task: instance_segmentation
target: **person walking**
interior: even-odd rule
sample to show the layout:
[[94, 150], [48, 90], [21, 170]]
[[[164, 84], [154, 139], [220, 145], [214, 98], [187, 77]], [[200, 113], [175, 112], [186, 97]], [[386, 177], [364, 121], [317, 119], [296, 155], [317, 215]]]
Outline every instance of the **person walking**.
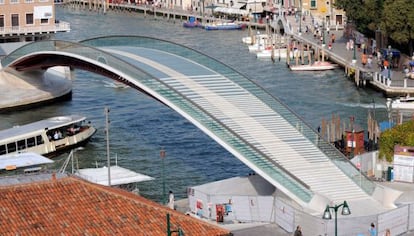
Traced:
[[383, 236], [391, 236], [391, 234], [390, 229], [387, 228], [385, 232], [385, 235]]
[[174, 201], [175, 201], [173, 192], [171, 191], [169, 191], [169, 197], [168, 206], [169, 208], [174, 210], [174, 203], [175, 205]]
[[294, 236], [302, 236], [303, 234], [302, 235], [302, 230], [300, 225], [298, 225], [294, 233]]
[[375, 227], [375, 224], [373, 223], [371, 223], [371, 225], [368, 231], [369, 231], [369, 236], [377, 236], [377, 231]]

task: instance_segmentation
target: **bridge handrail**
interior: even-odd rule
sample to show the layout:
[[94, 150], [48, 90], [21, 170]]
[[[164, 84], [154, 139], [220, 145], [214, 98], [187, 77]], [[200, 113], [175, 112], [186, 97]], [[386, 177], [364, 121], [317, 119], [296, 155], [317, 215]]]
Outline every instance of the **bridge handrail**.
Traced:
[[[311, 192], [306, 184], [281, 166], [256, 149], [241, 137], [237, 135], [221, 123], [205, 110], [188, 100], [186, 100], [184, 96], [173, 88], [161, 81], [157, 81], [167, 87], [161, 90], [159, 85], [156, 90], [165, 96], [171, 95], [171, 91], [174, 91], [174, 97], [170, 97], [170, 100], [174, 100], [182, 109], [189, 113], [191, 112], [192, 117], [198, 117], [198, 121], [204, 125], [204, 127], [210, 130], [214, 130], [213, 133], [221, 137], [221, 140], [226, 142], [230, 146], [237, 150], [254, 163], [261, 162], [264, 161], [257, 158], [260, 156], [266, 159], [267, 163], [272, 163], [272, 166], [275, 166], [279, 169], [275, 171], [269, 169], [265, 172], [276, 177], [281, 182], [286, 182], [287, 180], [290, 182], [287, 186], [296, 186], [299, 190], [293, 191], [302, 196], [302, 200], [306, 201], [310, 200]], [[212, 58], [198, 52], [196, 54], [194, 50], [183, 46], [168, 42], [145, 37], [140, 39], [146, 41], [141, 43], [147, 48], [155, 48], [164, 51], [183, 56], [219, 72], [224, 75], [229, 74], [234, 74], [242, 77], [236, 71]], [[88, 42], [95, 46], [104, 46], [100, 43], [109, 43], [107, 42], [102, 42], [103, 38], [99, 38]], [[125, 45], [133, 43], [132, 39], [125, 40]], [[274, 176], [282, 173], [284, 173], [284, 176]], [[247, 147], [249, 148], [242, 150], [241, 147]], [[116, 39], [119, 45], [120, 39]], [[178, 95], [181, 99], [176, 99]]]
[[[311, 198], [313, 193], [310, 191], [308, 186], [277, 163], [271, 160], [258, 150], [254, 148], [244, 140], [211, 116], [208, 112], [190, 101], [185, 99], [183, 95], [160, 80], [149, 75], [124, 61], [105, 52], [92, 47], [119, 45], [139, 44], [144, 47], [149, 48], [154, 48], [184, 56], [192, 60], [203, 64], [217, 71], [237, 74], [237, 72], [221, 64], [216, 60], [203, 54], [197, 53], [194, 50], [175, 44], [169, 42], [146, 37], [135, 38], [129, 37], [106, 37], [75, 43], [60, 41], [41, 41], [25, 45], [7, 56], [2, 62], [4, 67], [8, 65], [16, 63], [19, 59], [41, 51], [57, 51], [69, 53], [99, 62], [117, 69], [124, 74], [134, 78], [144, 86], [166, 98], [188, 114], [197, 121], [231, 147], [253, 163], [259, 168], [285, 186], [303, 201], [308, 202]], [[119, 41], [123, 39], [125, 43]], [[142, 87], [137, 87], [142, 91]]]
[[[314, 144], [319, 147], [319, 149], [325, 153], [327, 157], [331, 159], [335, 165], [339, 168], [349, 177], [357, 184], [362, 186], [360, 187], [369, 194], [372, 194], [375, 189], [375, 183], [363, 173], [358, 170], [353, 163], [348, 160], [346, 156], [330, 143], [322, 139], [314, 129], [301, 119], [297, 120], [298, 116], [296, 115], [296, 117], [292, 117], [292, 122], [289, 122], [293, 125], [306, 127], [306, 131], [303, 132], [304, 136], [308, 138]], [[312, 41], [300, 36], [292, 31], [291, 33], [287, 33], [294, 38], [299, 39], [307, 43], [312, 45], [312, 47], [321, 47], [321, 46]], [[330, 53], [330, 57], [340, 61], [344, 59], [338, 57], [334, 54]], [[289, 117], [289, 113], [296, 113], [288, 108], [288, 112], [284, 114], [286, 119], [289, 120], [287, 117]], [[283, 16], [280, 20], [287, 20]], [[319, 137], [316, 140], [315, 137]]]

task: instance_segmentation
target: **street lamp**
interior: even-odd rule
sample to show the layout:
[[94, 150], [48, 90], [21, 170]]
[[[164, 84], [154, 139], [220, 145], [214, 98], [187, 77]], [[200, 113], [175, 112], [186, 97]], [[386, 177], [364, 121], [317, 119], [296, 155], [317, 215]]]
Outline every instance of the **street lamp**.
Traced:
[[322, 41], [323, 39], [322, 43], [322, 47], [325, 47], [325, 17], [323, 20], [322, 35], [323, 33], [322, 37], [323, 35]]
[[300, 12], [299, 17], [299, 34], [300, 36], [302, 32], [301, 28], [302, 16], [302, 0], [299, 1], [300, 7], [300, 9], [299, 14]]
[[353, 44], [353, 55], [352, 64], [354, 64], [355, 66], [356, 62], [356, 48], [355, 39], [353, 42], [354, 46]]
[[162, 199], [164, 206], [166, 203], [166, 194], [165, 177], [165, 166], [164, 161], [166, 154], [165, 150], [162, 148], [161, 147], [160, 153], [160, 157], [162, 161], [162, 184], [163, 189], [162, 195]]
[[255, 6], [254, 11], [254, 15], [253, 13], [254, 19], [255, 24], [257, 22], [256, 15], [257, 14], [256, 9], [257, 11], [256, 6], [256, 1], [254, 1], [254, 8]]
[[327, 205], [323, 215], [322, 218], [323, 219], [329, 220], [332, 219], [332, 215], [331, 214], [330, 209], [333, 209], [335, 213], [335, 236], [337, 236], [337, 212], [340, 207], [342, 207], [342, 210], [341, 215], [350, 215], [351, 213], [348, 205], [346, 201], [343, 202], [343, 203], [339, 205], [331, 206]]

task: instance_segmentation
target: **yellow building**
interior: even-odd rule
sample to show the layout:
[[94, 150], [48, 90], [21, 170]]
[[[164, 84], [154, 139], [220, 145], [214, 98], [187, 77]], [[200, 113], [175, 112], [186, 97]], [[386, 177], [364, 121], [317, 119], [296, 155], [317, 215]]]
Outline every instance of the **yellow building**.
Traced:
[[337, 9], [334, 6], [335, 0], [297, 0], [298, 4], [302, 3], [302, 12], [309, 12], [316, 20], [323, 21], [330, 26], [333, 27], [336, 25], [342, 27], [346, 22], [345, 12], [343, 10]]
[[70, 31], [70, 27], [69, 23], [56, 21], [55, 12], [55, 5], [53, 0], [0, 0], [0, 43], [11, 42], [17, 42], [32, 41], [51, 38], [56, 32], [65, 32]]

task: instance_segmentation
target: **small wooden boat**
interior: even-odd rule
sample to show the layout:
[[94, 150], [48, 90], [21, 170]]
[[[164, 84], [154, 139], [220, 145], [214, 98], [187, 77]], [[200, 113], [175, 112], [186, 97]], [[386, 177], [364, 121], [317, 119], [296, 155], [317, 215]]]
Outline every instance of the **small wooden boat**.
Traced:
[[339, 65], [331, 63], [327, 61], [317, 61], [311, 64], [301, 65], [289, 65], [289, 68], [293, 71], [320, 71], [331, 70], [339, 67], [337, 66]]

